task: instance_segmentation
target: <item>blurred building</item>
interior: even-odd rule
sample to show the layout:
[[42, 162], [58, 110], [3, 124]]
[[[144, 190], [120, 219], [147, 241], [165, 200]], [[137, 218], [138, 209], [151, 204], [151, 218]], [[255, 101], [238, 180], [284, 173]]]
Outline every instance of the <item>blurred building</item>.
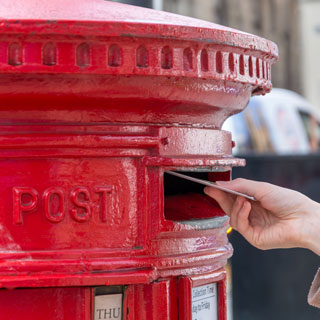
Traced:
[[301, 34], [301, 69], [302, 91], [306, 98], [313, 104], [320, 108], [320, 65], [319, 61], [320, 45], [320, 0], [304, 0], [300, 2]]

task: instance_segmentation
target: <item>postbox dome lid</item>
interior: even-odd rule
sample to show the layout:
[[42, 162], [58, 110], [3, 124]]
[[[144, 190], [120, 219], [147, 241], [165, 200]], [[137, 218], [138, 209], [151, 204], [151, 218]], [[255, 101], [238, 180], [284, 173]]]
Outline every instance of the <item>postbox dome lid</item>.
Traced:
[[[5, 75], [0, 82], [0, 98], [12, 101], [20, 96], [38, 99], [42, 94], [46, 104], [54, 100], [77, 96], [81, 100], [95, 98], [103, 106], [112, 104], [119, 109], [119, 100], [123, 101], [124, 109], [128, 105], [127, 101], [135, 100], [140, 109], [139, 113], [145, 115], [138, 120], [144, 122], [152, 107], [157, 112], [162, 108], [172, 107], [169, 111], [178, 114], [172, 122], [181, 121], [180, 115], [184, 112], [187, 120], [181, 122], [188, 123], [188, 106], [196, 113], [206, 114], [209, 110], [220, 110], [220, 121], [209, 121], [209, 125], [220, 126], [227, 116], [243, 109], [252, 94], [263, 94], [271, 90], [271, 67], [278, 57], [278, 47], [271, 41], [243, 32], [208, 22], [164, 12], [102, 0], [30, 0], [22, 2], [18, 0], [0, 0], [0, 74]], [[7, 85], [16, 76], [14, 89]], [[152, 121], [159, 122], [156, 116]], [[165, 118], [167, 111], [162, 111]], [[47, 100], [48, 94], [53, 98]]]

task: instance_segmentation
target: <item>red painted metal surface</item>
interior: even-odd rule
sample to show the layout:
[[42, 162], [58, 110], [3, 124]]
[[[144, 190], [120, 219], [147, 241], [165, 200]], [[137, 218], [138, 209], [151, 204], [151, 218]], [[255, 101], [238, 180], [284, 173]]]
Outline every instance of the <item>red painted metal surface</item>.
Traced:
[[[117, 309], [95, 310], [95, 295], [122, 294], [122, 319], [134, 320], [153, 319], [192, 319], [191, 298], [192, 288], [206, 284], [218, 283], [218, 320], [226, 320], [225, 276], [224, 265], [233, 252], [226, 235], [228, 221], [217, 204], [196, 193], [168, 195], [164, 182], [166, 170], [193, 172], [210, 172], [207, 177], [211, 180], [230, 179], [232, 167], [244, 165], [243, 160], [232, 158], [232, 145], [230, 133], [219, 130], [227, 117], [244, 109], [251, 94], [264, 94], [271, 89], [271, 66], [277, 58], [277, 48], [272, 42], [232, 29], [193, 19], [101, 0], [38, 1], [30, 0], [26, 2], [0, 0], [0, 195], [0, 307], [1, 319], [32, 319], [68, 319], [104, 319], [113, 312], [116, 319]], [[176, 181], [178, 192], [185, 183]]]

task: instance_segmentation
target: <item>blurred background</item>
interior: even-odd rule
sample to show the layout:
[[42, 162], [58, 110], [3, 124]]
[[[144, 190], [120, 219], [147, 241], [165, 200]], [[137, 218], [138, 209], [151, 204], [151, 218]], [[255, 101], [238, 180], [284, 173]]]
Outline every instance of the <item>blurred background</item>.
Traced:
[[[236, 146], [233, 154], [247, 160], [247, 167], [233, 169], [233, 178], [240, 177], [270, 182], [285, 187], [295, 189], [320, 202], [320, 18], [320, 0], [124, 0], [119, 2], [152, 8], [194, 17], [242, 30], [274, 41], [279, 46], [280, 60], [272, 69], [272, 81], [274, 88], [271, 93], [263, 97], [253, 97], [245, 111], [228, 119], [224, 125], [224, 129], [232, 132]], [[300, 249], [261, 251], [254, 248], [245, 241], [237, 232], [233, 231], [229, 235], [235, 251], [228, 268], [230, 272], [229, 291], [229, 320], [311, 320], [320, 319], [320, 310], [307, 305], [307, 294], [314, 275], [320, 264], [320, 259], [313, 253]]]

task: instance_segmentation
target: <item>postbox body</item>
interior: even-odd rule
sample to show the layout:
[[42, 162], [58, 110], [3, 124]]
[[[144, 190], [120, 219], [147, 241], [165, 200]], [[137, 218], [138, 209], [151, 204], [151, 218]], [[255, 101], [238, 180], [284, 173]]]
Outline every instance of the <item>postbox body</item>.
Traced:
[[125, 319], [129, 320], [172, 319], [226, 319], [226, 273], [224, 267], [233, 250], [227, 239], [228, 218], [215, 202], [206, 197], [197, 186], [168, 176], [166, 170], [180, 171], [214, 181], [231, 179], [231, 167], [244, 165], [244, 160], [232, 158], [232, 143], [230, 133], [220, 130], [222, 124], [227, 117], [244, 109], [251, 95], [268, 92], [271, 88], [270, 69], [277, 56], [277, 49], [274, 44], [263, 39], [213, 24], [169, 14], [100, 0], [41, 1], [31, 0], [22, 5], [20, 1], [0, 1], [0, 195], [0, 312], [2, 320], [29, 319]]

